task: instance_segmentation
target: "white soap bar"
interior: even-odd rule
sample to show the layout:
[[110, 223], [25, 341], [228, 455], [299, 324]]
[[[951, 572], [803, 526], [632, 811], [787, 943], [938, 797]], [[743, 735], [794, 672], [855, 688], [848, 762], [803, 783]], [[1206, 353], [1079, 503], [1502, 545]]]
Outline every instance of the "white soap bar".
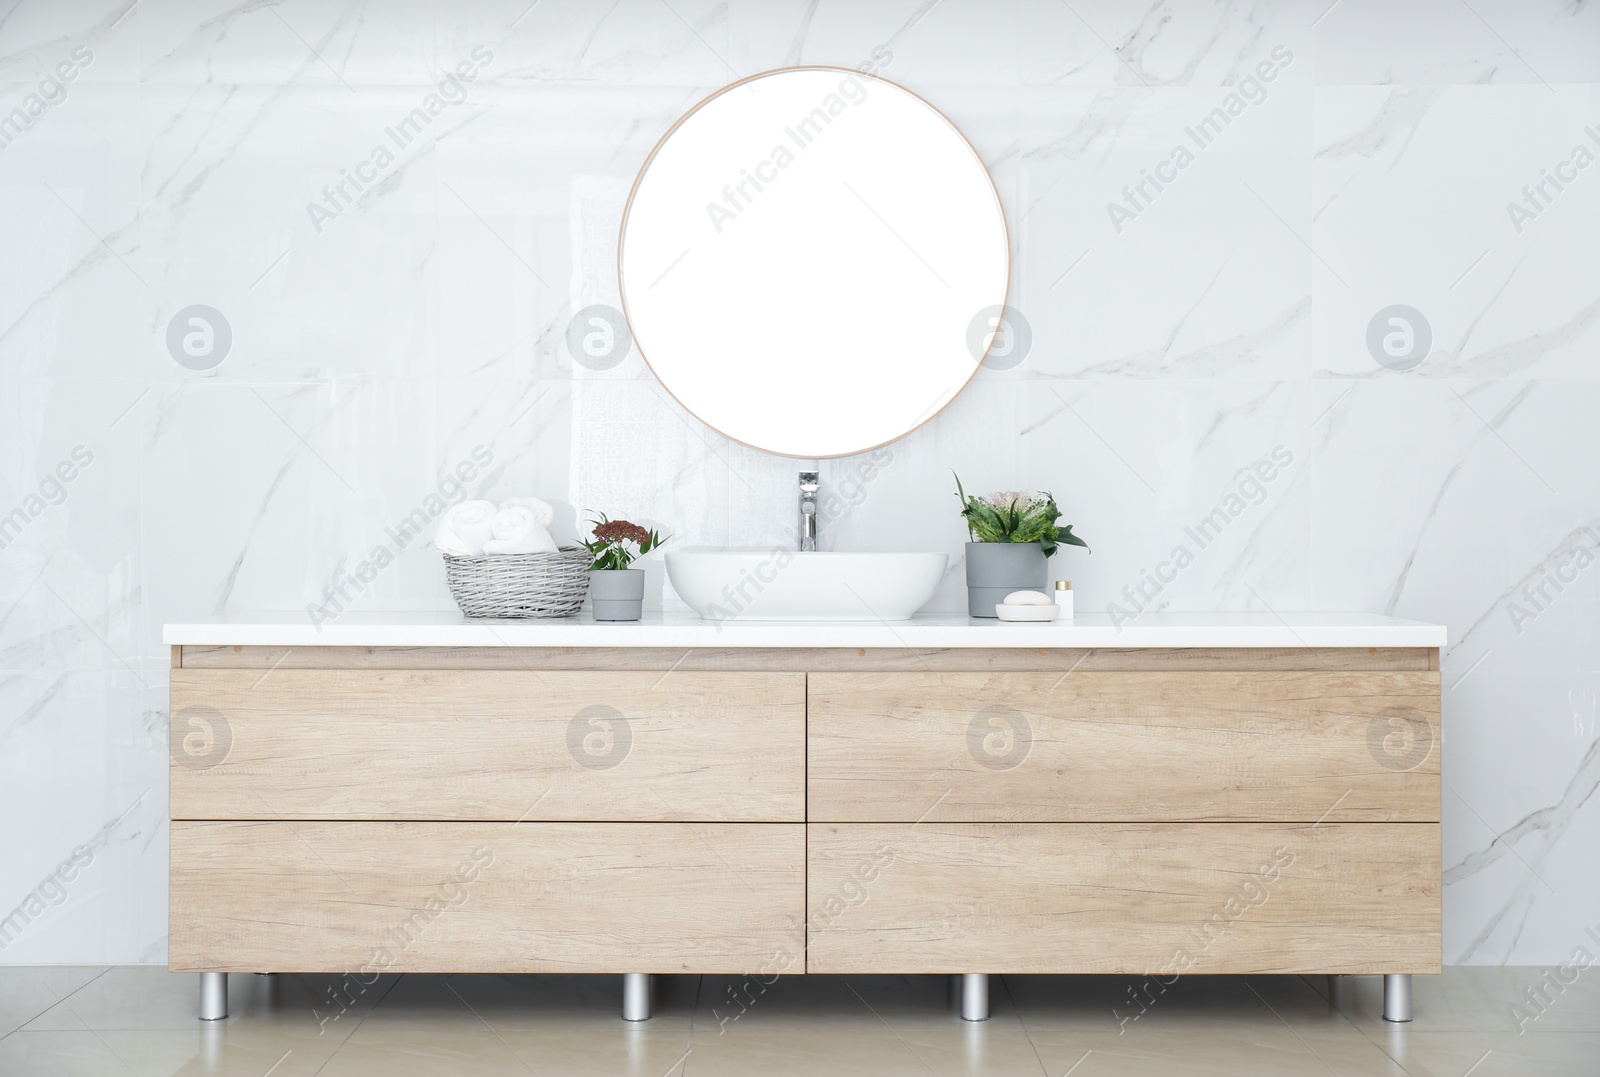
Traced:
[[1035, 605], [998, 603], [995, 608], [997, 618], [1002, 621], [1011, 622], [1048, 622], [1056, 620], [1059, 612], [1053, 605]]
[[1003, 601], [1005, 605], [1040, 606], [1049, 606], [1054, 604], [1052, 599], [1041, 592], [1032, 590], [1019, 590], [1008, 594]]

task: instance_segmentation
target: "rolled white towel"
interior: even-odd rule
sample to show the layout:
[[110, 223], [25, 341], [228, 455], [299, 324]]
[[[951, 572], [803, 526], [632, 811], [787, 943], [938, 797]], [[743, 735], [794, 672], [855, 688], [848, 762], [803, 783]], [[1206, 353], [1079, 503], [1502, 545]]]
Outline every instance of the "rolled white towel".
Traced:
[[448, 517], [440, 521], [436, 529], [434, 543], [437, 549], [446, 554], [459, 557], [466, 557], [475, 556], [472, 550], [463, 543], [450, 527]]
[[437, 549], [446, 554], [461, 557], [475, 556], [473, 552], [458, 536], [451, 525], [456, 506], [449, 506], [444, 512], [437, 523], [434, 539], [434, 543]]
[[483, 554], [485, 542], [493, 538], [492, 526], [496, 511], [494, 503], [484, 500], [465, 501], [448, 512], [441, 520], [435, 536], [435, 544], [441, 550], [456, 556], [476, 557]]
[[513, 506], [499, 512], [493, 519], [493, 538], [485, 542], [483, 549], [486, 554], [524, 554], [556, 552], [557, 546], [546, 528], [537, 521], [535, 511], [525, 506]]
[[552, 526], [554, 518], [554, 512], [552, 507], [542, 499], [531, 497], [512, 497], [502, 501], [499, 506], [501, 511], [516, 507], [522, 507], [531, 510], [535, 521], [543, 528], [548, 529]]

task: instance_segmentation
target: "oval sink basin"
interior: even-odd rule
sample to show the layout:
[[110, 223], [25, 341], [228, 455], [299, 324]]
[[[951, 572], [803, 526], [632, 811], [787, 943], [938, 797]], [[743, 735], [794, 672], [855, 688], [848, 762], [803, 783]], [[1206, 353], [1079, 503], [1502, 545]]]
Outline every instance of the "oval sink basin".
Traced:
[[800, 621], [831, 620], [892, 621], [909, 619], [933, 597], [949, 560], [944, 553], [834, 552], [798, 552], [778, 549], [691, 547], [665, 554], [667, 574], [678, 595], [705, 620], [722, 621], [734, 619]]

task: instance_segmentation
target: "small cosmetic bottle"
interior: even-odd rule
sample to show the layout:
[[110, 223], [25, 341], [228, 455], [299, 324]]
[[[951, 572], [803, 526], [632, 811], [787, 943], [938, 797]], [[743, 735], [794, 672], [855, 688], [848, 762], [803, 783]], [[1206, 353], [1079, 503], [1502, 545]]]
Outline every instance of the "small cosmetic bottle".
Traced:
[[1059, 611], [1057, 617], [1058, 621], [1064, 620], [1069, 621], [1074, 618], [1074, 602], [1071, 580], [1059, 580], [1055, 582], [1054, 599]]

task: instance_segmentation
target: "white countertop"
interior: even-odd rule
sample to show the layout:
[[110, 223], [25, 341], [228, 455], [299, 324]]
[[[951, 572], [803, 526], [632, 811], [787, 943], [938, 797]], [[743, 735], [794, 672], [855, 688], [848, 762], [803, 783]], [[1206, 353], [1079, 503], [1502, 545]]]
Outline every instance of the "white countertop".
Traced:
[[1359, 612], [1150, 613], [1114, 627], [1106, 613], [1080, 613], [1074, 621], [1032, 624], [1000, 622], [957, 615], [924, 615], [900, 622], [841, 622], [705, 621], [690, 613], [647, 613], [640, 622], [596, 623], [589, 614], [549, 620], [468, 620], [458, 613], [437, 612], [346, 614], [317, 627], [301, 612], [263, 612], [164, 626], [165, 644], [251, 646], [468, 647], [693, 647], [716, 648], [779, 647], [915, 648], [1022, 647], [1026, 648], [1337, 647], [1443, 647], [1447, 630], [1441, 625]]

